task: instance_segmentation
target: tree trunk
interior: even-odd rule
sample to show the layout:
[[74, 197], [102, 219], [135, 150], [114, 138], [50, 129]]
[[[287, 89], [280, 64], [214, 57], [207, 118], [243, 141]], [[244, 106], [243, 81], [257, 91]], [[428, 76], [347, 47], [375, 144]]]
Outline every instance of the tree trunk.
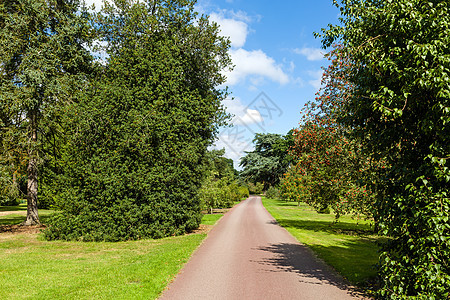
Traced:
[[38, 189], [38, 172], [37, 168], [38, 160], [36, 148], [37, 136], [37, 130], [36, 113], [32, 113], [30, 120], [31, 126], [31, 130], [29, 148], [28, 150], [29, 158], [27, 170], [27, 175], [28, 179], [27, 186], [27, 220], [22, 224], [27, 226], [34, 225], [39, 225], [40, 223], [38, 213], [37, 201]]

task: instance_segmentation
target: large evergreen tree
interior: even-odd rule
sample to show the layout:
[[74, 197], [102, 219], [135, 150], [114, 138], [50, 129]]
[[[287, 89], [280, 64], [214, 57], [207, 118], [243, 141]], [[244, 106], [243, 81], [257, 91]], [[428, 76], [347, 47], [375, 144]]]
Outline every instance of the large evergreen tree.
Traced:
[[366, 1], [344, 0], [341, 5], [343, 26], [333, 26], [324, 31], [323, 42], [326, 47], [338, 40], [342, 42], [345, 53], [353, 63], [347, 70], [347, 75], [354, 88], [346, 103], [348, 115], [340, 120], [353, 129], [362, 142], [365, 150], [375, 159], [384, 159], [386, 167], [380, 174], [376, 187], [378, 196], [375, 206], [381, 232], [391, 238], [383, 246], [380, 263], [381, 297], [396, 299], [448, 299], [450, 295], [450, 198], [448, 193], [450, 189], [450, 34], [450, 2], [440, 0], [390, 0], [386, 1], [370, 0]]
[[90, 54], [83, 46], [89, 36], [86, 15], [78, 12], [79, 1], [39, 0], [8, 0], [0, 2], [0, 113], [1, 117], [0, 130], [1, 162], [9, 168], [6, 176], [13, 176], [13, 185], [15, 185], [15, 174], [22, 169], [26, 172], [28, 180], [27, 189], [27, 218], [24, 224], [29, 225], [39, 224], [37, 205], [38, 189], [38, 169], [43, 157], [43, 145], [50, 136], [55, 134], [59, 125], [57, 117], [68, 102], [74, 101], [74, 93], [84, 81], [84, 74], [90, 65]]
[[65, 192], [59, 196], [59, 207], [62, 213], [54, 219], [47, 233], [49, 239], [73, 239], [114, 241], [150, 237], [157, 238], [186, 232], [198, 227], [201, 217], [200, 202], [198, 193], [203, 177], [203, 163], [207, 147], [211, 144], [226, 115], [220, 102], [227, 94], [217, 88], [225, 79], [219, 72], [229, 65], [228, 40], [219, 36], [218, 26], [209, 22], [207, 17], [198, 17], [194, 11], [195, 1], [130, 1], [116, 0], [113, 5], [107, 5], [97, 19], [97, 25], [102, 40], [107, 43], [106, 50], [108, 57], [103, 74], [87, 93], [84, 101], [67, 113], [73, 125], [68, 127], [71, 136], [65, 162]]
[[241, 172], [241, 176], [247, 180], [254, 183], [260, 182], [264, 184], [264, 190], [267, 190], [271, 186], [277, 185], [291, 163], [292, 159], [289, 153], [289, 149], [293, 144], [293, 129], [284, 136], [279, 134], [267, 133], [257, 133], [253, 141], [255, 145], [255, 150], [247, 153], [240, 161], [240, 166], [244, 168]]

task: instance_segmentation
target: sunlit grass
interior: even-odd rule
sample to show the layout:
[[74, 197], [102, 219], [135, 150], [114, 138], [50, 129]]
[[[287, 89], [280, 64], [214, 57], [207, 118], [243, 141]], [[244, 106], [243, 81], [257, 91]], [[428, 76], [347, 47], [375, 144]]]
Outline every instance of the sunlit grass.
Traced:
[[[26, 206], [21, 205], [19, 206], [0, 206], [0, 212], [11, 212], [10, 214], [2, 215], [0, 213], [0, 225], [14, 225], [22, 223], [26, 220]], [[46, 221], [53, 212], [52, 210], [48, 210], [40, 209], [38, 212], [40, 221], [45, 224]]]
[[[37, 234], [19, 234], [1, 233], [0, 238], [0, 299], [156, 299], [187, 261], [193, 252], [200, 244], [207, 234], [193, 234], [156, 240], [147, 240], [112, 243], [93, 243], [79, 242], [45, 241]], [[0, 224], [17, 224], [24, 220], [24, 216], [3, 216], [0, 220]], [[213, 225], [222, 215], [205, 215], [202, 224]]]
[[202, 224], [209, 225], [213, 225], [225, 214], [205, 214], [202, 219]]

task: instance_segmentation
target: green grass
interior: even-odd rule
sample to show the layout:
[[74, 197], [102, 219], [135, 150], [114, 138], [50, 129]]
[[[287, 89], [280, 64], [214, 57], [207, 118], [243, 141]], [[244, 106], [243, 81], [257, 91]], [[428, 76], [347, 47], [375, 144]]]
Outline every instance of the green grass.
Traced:
[[13, 206], [0, 206], [0, 212], [9, 211], [26, 211], [27, 209], [27, 208], [26, 204], [19, 204], [21, 205]]
[[[156, 299], [187, 261], [195, 249], [200, 245], [206, 234], [194, 234], [157, 240], [146, 240], [115, 243], [52, 242], [44, 241], [39, 235], [2, 233], [0, 237], [0, 299]], [[0, 218], [0, 224], [21, 223], [23, 216], [14, 217], [6, 216]], [[223, 215], [205, 215], [202, 223], [212, 225]]]
[[313, 209], [305, 204], [296, 205], [298, 203], [270, 199], [262, 197], [263, 204], [281, 226], [285, 228], [295, 237], [301, 242], [309, 247], [322, 259], [334, 268], [352, 283], [361, 286], [365, 285], [368, 281], [372, 281], [376, 274], [376, 270], [374, 266], [378, 261], [378, 249], [377, 242], [383, 239], [372, 233], [372, 229], [368, 221], [359, 220], [359, 222], [348, 216], [344, 216], [339, 219], [339, 222], [335, 223], [334, 215], [328, 214], [319, 214]]
[[209, 225], [213, 225], [224, 215], [222, 214], [205, 214], [202, 219], [202, 224]]
[[[26, 210], [26, 205], [24, 209], [23, 206], [10, 206], [12, 207], [4, 206], [0, 206], [0, 212], [13, 212], [20, 211], [21, 213], [19, 214], [13, 214], [3, 215], [5, 216], [0, 215], [0, 226], [3, 225], [12, 225], [19, 224], [25, 221], [26, 219], [26, 215], [22, 214], [27, 211]], [[46, 210], [40, 209], [38, 212], [40, 221], [45, 224], [47, 219], [48, 219], [53, 212], [52, 210]]]

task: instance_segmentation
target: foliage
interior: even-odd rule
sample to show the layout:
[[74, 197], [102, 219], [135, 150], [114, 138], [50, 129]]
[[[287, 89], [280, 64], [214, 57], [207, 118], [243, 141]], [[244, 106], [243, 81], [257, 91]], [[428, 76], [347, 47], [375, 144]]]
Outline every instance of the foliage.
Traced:
[[213, 149], [207, 151], [205, 155], [205, 172], [209, 174], [213, 174], [215, 178], [228, 178], [229, 181], [234, 181], [237, 176], [237, 172], [234, 168], [233, 160], [228, 158], [224, 157], [225, 149], [216, 150], [218, 149]]
[[248, 189], [250, 194], [257, 195], [262, 194], [264, 190], [264, 185], [260, 182], [256, 182], [258, 183], [254, 184], [251, 182], [250, 182], [246, 185], [248, 185]]
[[278, 184], [283, 174], [291, 163], [291, 158], [289, 155], [288, 151], [293, 142], [292, 135], [292, 130], [285, 136], [279, 134], [265, 133], [261, 134], [257, 133], [253, 141], [255, 144], [255, 151], [247, 152], [245, 156], [241, 158], [240, 164], [243, 168], [240, 175], [248, 181], [254, 183], [261, 182], [264, 186], [264, 190], [267, 190], [270, 186], [274, 186]]
[[61, 213], [54, 218], [45, 234], [47, 239], [77, 239], [85, 241], [117, 241], [149, 237], [156, 238], [182, 234], [197, 228], [201, 218], [201, 204], [198, 194], [204, 175], [205, 153], [226, 117], [220, 101], [226, 97], [226, 92], [217, 88], [225, 79], [219, 72], [230, 63], [227, 52], [229, 45], [228, 40], [219, 36], [219, 28], [205, 17], [198, 17], [194, 10], [194, 1], [174, 1], [149, 2], [115, 1], [113, 5], [108, 5], [97, 17], [98, 30], [103, 40], [107, 42], [106, 51], [109, 57], [101, 75], [84, 93], [83, 101], [67, 109], [69, 144], [63, 157], [64, 175], [60, 182], [62, 187], [57, 205]]
[[233, 206], [234, 202], [239, 201], [244, 197], [248, 197], [248, 191], [244, 186], [239, 186], [237, 181], [235, 178], [235, 171], [233, 165], [233, 161], [224, 157], [225, 150], [209, 150], [206, 155], [207, 161], [205, 164], [207, 171], [206, 172], [207, 176], [203, 183], [198, 195], [200, 196], [202, 210], [212, 212], [212, 208], [228, 208]]
[[238, 188], [238, 192], [242, 200], [243, 197], [245, 199], [249, 197], [250, 193], [248, 187], [244, 186], [239, 186]]
[[212, 213], [212, 208], [227, 208], [232, 207], [235, 201], [241, 198], [233, 199], [232, 195], [232, 191], [226, 179], [211, 179], [211, 178], [205, 182], [199, 192], [202, 208]]
[[281, 195], [281, 194], [280, 190], [276, 187], [271, 187], [266, 191], [265, 196], [272, 199], [280, 199]]
[[350, 136], [351, 128], [338, 123], [338, 119], [346, 114], [345, 106], [346, 100], [351, 94], [352, 89], [346, 78], [345, 71], [349, 64], [340, 47], [336, 47], [336, 49], [328, 54], [331, 64], [325, 71], [322, 81], [325, 85], [319, 92], [315, 100], [308, 102], [302, 112], [302, 121], [300, 127], [294, 131], [294, 143], [290, 150], [292, 155], [295, 159], [296, 165], [288, 169], [282, 181], [283, 185], [283, 198], [308, 203], [321, 212], [329, 212], [329, 206], [334, 210], [337, 219], [344, 214], [362, 215], [368, 217], [372, 217], [372, 204], [375, 197], [361, 181], [363, 177], [368, 176], [375, 165], [361, 150], [359, 142]]
[[449, 191], [450, 171], [448, 164], [450, 157], [450, 38], [448, 34], [450, 27], [450, 3], [446, 1], [401, 0], [397, 1], [342, 1], [341, 12], [343, 17], [341, 26], [330, 26], [322, 35], [324, 47], [336, 41], [342, 42], [345, 53], [354, 62], [347, 70], [349, 80], [354, 87], [346, 105], [348, 113], [340, 122], [351, 127], [362, 142], [363, 148], [375, 160], [382, 159], [386, 161], [386, 167], [378, 172], [378, 179], [375, 186], [378, 195], [375, 206], [381, 232], [393, 238], [382, 249], [380, 264], [380, 275], [382, 282], [380, 297], [395, 299], [447, 299], [450, 295], [450, 223], [449, 219], [450, 203]]
[[28, 179], [27, 200], [28, 204], [27, 225], [39, 223], [37, 208], [38, 168], [46, 157], [45, 146], [60, 132], [60, 112], [69, 103], [75, 101], [74, 94], [86, 81], [85, 74], [89, 72], [91, 54], [82, 46], [91, 39], [86, 14], [78, 11], [79, 1], [31, 0], [16, 0], [14, 1], [1, 1], [0, 6], [0, 156], [0, 163], [7, 168], [8, 172], [2, 174], [2, 179], [11, 182], [10, 189], [18, 188], [16, 180], [22, 174], [27, 174]]
[[3, 167], [5, 166], [0, 165], [0, 206], [14, 206], [19, 204], [18, 198], [19, 196], [19, 190], [15, 184], [11, 179], [10, 174], [6, 168]]

